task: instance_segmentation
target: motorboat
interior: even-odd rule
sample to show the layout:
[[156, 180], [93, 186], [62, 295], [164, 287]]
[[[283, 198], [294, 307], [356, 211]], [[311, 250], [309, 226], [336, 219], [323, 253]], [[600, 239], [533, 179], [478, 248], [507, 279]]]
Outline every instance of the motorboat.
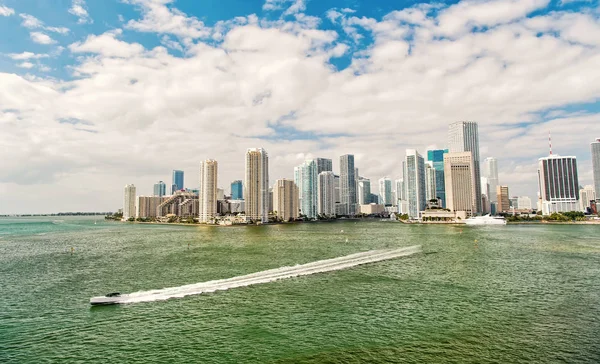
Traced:
[[466, 225], [506, 225], [507, 223], [506, 219], [504, 217], [498, 216], [492, 216], [488, 215], [471, 217], [465, 220]]
[[118, 292], [112, 292], [114, 293], [109, 293], [104, 296], [96, 297], [92, 297], [90, 300], [90, 304], [93, 305], [110, 305], [123, 303], [123, 299], [124, 297]]

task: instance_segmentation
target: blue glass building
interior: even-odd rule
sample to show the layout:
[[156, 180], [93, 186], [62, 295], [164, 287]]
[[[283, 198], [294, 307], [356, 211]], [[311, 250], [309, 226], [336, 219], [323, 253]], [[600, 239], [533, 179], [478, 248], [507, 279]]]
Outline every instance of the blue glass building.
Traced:
[[160, 181], [155, 184], [154, 185], [153, 192], [154, 196], [156, 196], [161, 197], [166, 195], [166, 184], [162, 181]]
[[448, 148], [443, 150], [431, 150], [427, 151], [427, 160], [433, 163], [433, 166], [435, 170], [436, 190], [436, 196], [442, 200], [442, 205], [445, 209], [446, 205], [445, 183], [444, 168], [444, 154], [448, 153]]
[[243, 184], [241, 180], [236, 180], [231, 183], [231, 199], [234, 200], [242, 200], [243, 198]]
[[173, 194], [177, 191], [184, 189], [184, 172], [180, 170], [173, 170], [172, 179], [172, 188], [171, 193]]

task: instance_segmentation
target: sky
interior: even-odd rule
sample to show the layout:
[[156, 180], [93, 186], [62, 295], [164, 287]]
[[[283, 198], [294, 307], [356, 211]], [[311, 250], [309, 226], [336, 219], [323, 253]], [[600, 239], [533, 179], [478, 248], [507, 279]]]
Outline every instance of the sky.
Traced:
[[228, 191], [231, 180], [243, 179], [245, 150], [263, 146], [269, 154], [270, 179], [293, 178], [293, 168], [309, 158], [333, 158], [334, 171], [339, 171], [339, 155], [353, 154], [361, 175], [374, 181], [382, 177], [400, 178], [406, 148], [420, 151], [447, 147], [448, 124], [465, 119], [479, 122], [481, 158], [498, 158], [500, 184], [509, 186], [510, 194], [537, 197], [537, 160], [548, 155], [548, 132], [552, 134], [553, 153], [577, 156], [581, 186], [592, 183], [590, 143], [600, 136], [600, 7], [597, 1], [555, 0], [503, 0], [444, 2], [369, 0], [0, 0], [0, 214], [81, 211], [115, 211], [123, 205], [123, 185], [135, 183], [139, 195], [151, 195], [153, 184], [160, 179], [170, 185], [172, 169], [185, 170], [185, 187], [197, 188], [200, 160], [215, 159], [219, 162], [219, 185]]

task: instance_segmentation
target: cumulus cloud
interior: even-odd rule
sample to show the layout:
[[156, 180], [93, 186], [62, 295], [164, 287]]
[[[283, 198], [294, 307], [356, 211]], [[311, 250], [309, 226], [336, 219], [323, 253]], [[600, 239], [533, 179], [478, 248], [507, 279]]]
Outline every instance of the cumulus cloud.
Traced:
[[1, 5], [0, 6], [0, 16], [10, 16], [14, 14], [14, 9]]
[[78, 24], [94, 23], [93, 22], [87, 11], [86, 8], [85, 0], [72, 0], [72, 4], [68, 12], [73, 15], [77, 17], [78, 17]]
[[30, 69], [34, 67], [34, 64], [29, 62], [25, 62], [18, 64], [18, 67], [29, 69]]
[[47, 54], [37, 54], [30, 52], [22, 52], [24, 53], [12, 54], [7, 55], [14, 60], [24, 60], [35, 59], [46, 58], [50, 56]]
[[123, 33], [121, 29], [117, 29], [97, 36], [93, 35], [88, 36], [84, 42], [77, 42], [70, 45], [69, 48], [73, 53], [94, 53], [109, 57], [120, 57], [127, 58], [139, 55], [144, 52], [144, 47], [137, 43], [127, 43], [116, 38]]
[[41, 32], [31, 32], [30, 35], [31, 40], [35, 42], [35, 43], [49, 45], [47, 44], [52, 44], [56, 43], [56, 41], [46, 34]]
[[61, 34], [65, 34], [69, 32], [69, 29], [64, 27], [55, 27], [45, 26], [43, 22], [37, 18], [29, 14], [18, 14], [23, 20], [21, 24], [23, 26], [30, 29], [34, 29], [41, 28], [41, 29]]

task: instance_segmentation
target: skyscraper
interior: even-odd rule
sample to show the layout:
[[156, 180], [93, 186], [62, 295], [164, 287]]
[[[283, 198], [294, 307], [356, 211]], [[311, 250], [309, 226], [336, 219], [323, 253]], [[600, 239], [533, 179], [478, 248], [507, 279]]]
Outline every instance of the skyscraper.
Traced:
[[592, 201], [596, 201], [597, 196], [594, 189], [594, 186], [590, 185], [586, 185], [579, 191], [580, 197], [581, 211], [586, 212], [587, 212], [588, 208], [591, 208], [592, 202]]
[[395, 191], [396, 199], [395, 204], [398, 204], [398, 201], [402, 201], [406, 200], [405, 193], [405, 189], [404, 180], [402, 179], [398, 179], [396, 180], [395, 181]]
[[217, 202], [218, 198], [217, 193], [217, 183], [218, 165], [217, 161], [210, 159], [200, 162], [200, 178], [199, 201], [199, 223], [206, 223], [213, 219], [217, 213]]
[[593, 170], [594, 188], [596, 194], [596, 198], [600, 203], [600, 138], [597, 138], [596, 141], [591, 143], [591, 148], [592, 166]]
[[446, 208], [446, 201], [444, 169], [444, 154], [448, 153], [448, 149], [442, 149], [440, 150], [429, 150], [427, 153], [428, 158], [427, 158], [429, 162], [432, 162], [433, 167], [435, 170], [435, 177], [436, 197], [442, 200], [442, 206]]
[[134, 184], [129, 184], [125, 186], [124, 191], [123, 217], [123, 220], [126, 220], [132, 217], [136, 217], [136, 188]]
[[340, 157], [340, 197], [342, 206], [343, 214], [348, 215], [354, 215], [356, 212], [356, 182], [354, 160], [354, 155], [344, 155]]
[[404, 179], [406, 185], [406, 189], [409, 211], [409, 218], [416, 219], [420, 218], [420, 212], [426, 209], [426, 194], [425, 175], [424, 158], [415, 150], [407, 149], [405, 162]]
[[393, 204], [392, 197], [392, 183], [391, 179], [387, 177], [383, 177], [378, 181], [379, 183], [379, 204], [387, 205], [391, 205]]
[[497, 197], [495, 192], [497, 188], [496, 188], [499, 182], [498, 177], [498, 172], [497, 159], [493, 157], [489, 157], [484, 160], [483, 166], [483, 177], [487, 178], [487, 182], [489, 185], [490, 194], [489, 198], [491, 203], [497, 202]]
[[159, 197], [165, 196], [166, 194], [166, 185], [163, 181], [159, 181], [153, 185], [153, 195]]
[[180, 170], [173, 170], [172, 175], [172, 183], [171, 194], [173, 194], [177, 191], [185, 189], [184, 188], [184, 172]]
[[473, 160], [471, 152], [451, 153], [453, 152], [444, 155], [447, 208], [454, 212], [463, 211], [468, 215], [472, 215], [476, 213], [477, 198], [474, 191], [475, 180]]
[[316, 160], [308, 160], [296, 168], [295, 167], [294, 180], [299, 189], [299, 193], [300, 209], [303, 215], [304, 215], [310, 219], [316, 218], [318, 214], [317, 203], [318, 176], [317, 171], [318, 169]]
[[474, 184], [474, 188], [476, 199], [475, 214], [481, 213], [482, 209], [481, 188], [481, 182], [480, 161], [479, 148], [478, 125], [476, 122], [466, 121], [461, 121], [450, 124], [449, 131], [449, 151], [453, 153], [466, 152], [472, 152], [475, 179]]
[[298, 204], [298, 188], [293, 181], [285, 179], [280, 179], [275, 182], [273, 189], [273, 210], [277, 212], [277, 217], [283, 221], [288, 221], [295, 220], [298, 216], [299, 209]]
[[330, 171], [323, 171], [318, 176], [318, 191], [317, 195], [318, 199], [318, 214], [328, 216], [336, 216], [335, 205], [335, 182], [334, 173]]
[[357, 203], [360, 205], [369, 204], [372, 202], [370, 198], [371, 192], [370, 180], [368, 179], [362, 178], [358, 180], [357, 192], [358, 199]]
[[333, 171], [332, 166], [332, 161], [331, 159], [321, 158], [317, 158], [316, 157], [315, 162], [317, 166], [317, 175], [318, 175], [323, 172], [328, 171]]
[[511, 203], [510, 204], [509, 191], [508, 186], [504, 186], [498, 185], [497, 188], [497, 208], [499, 212], [509, 212]]
[[433, 200], [437, 199], [437, 193], [436, 178], [437, 172], [433, 166], [433, 162], [427, 162], [425, 165], [426, 190], [426, 197], [427, 201]]
[[243, 184], [241, 180], [236, 180], [231, 183], [231, 199], [234, 200], [242, 200], [243, 198]]
[[246, 218], [251, 221], [261, 222], [265, 223], [268, 222], [269, 198], [269, 183], [268, 156], [267, 152], [262, 148], [252, 148], [247, 150], [245, 165], [245, 173], [244, 192], [246, 212]]
[[538, 171], [540, 194], [542, 202], [542, 211], [543, 215], [549, 215], [555, 212], [562, 212], [577, 211], [580, 209], [579, 198], [579, 184], [576, 157], [572, 156], [563, 157], [556, 155], [549, 155], [551, 156], [539, 159], [539, 164]]

